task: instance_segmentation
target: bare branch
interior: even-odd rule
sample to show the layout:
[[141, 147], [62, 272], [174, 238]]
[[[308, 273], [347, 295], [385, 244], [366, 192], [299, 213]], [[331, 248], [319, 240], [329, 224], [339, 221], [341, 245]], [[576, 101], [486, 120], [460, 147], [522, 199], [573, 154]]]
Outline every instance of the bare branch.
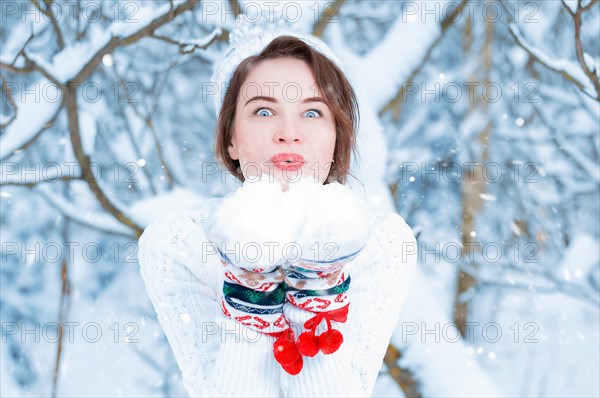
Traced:
[[13, 153], [24, 150], [34, 143], [41, 135], [45, 131], [49, 128], [53, 126], [57, 119], [64, 106], [64, 97], [60, 106], [59, 106], [54, 114], [30, 139], [24, 143], [19, 147], [3, 158], [0, 161], [4, 161], [12, 156]]
[[83, 217], [75, 216], [80, 213], [85, 213], [82, 211], [78, 213], [76, 210], [68, 212], [63, 209], [63, 206], [59, 205], [55, 195], [47, 192], [45, 190], [33, 187], [26, 187], [41, 195], [47, 202], [67, 219], [72, 221], [77, 224], [100, 232], [130, 238], [138, 238], [140, 234], [134, 233], [134, 234], [125, 231], [114, 229], [109, 229], [101, 227], [98, 223], [93, 220], [88, 220]]
[[125, 214], [114, 204], [110, 200], [92, 174], [91, 159], [84, 151], [79, 126], [79, 114], [76, 96], [65, 94], [77, 92], [77, 87], [91, 75], [101, 61], [104, 55], [111, 53], [118, 47], [131, 45], [152, 34], [157, 29], [171, 21], [176, 17], [191, 9], [197, 4], [199, 0], [189, 0], [155, 19], [147, 25], [127, 37], [113, 37], [105, 46], [95, 53], [91, 59], [77, 74], [74, 78], [65, 84], [59, 82], [45, 70], [30, 59], [23, 50], [23, 55], [33, 67], [63, 90], [63, 100], [66, 106], [70, 136], [75, 156], [83, 172], [83, 177], [92, 192], [102, 207], [122, 224], [132, 229], [137, 236], [141, 235], [143, 229]]
[[522, 36], [515, 25], [511, 23], [509, 29], [511, 35], [519, 46], [525, 50], [531, 57], [546, 68], [559, 74], [569, 81], [575, 84], [578, 89], [586, 95], [593, 99], [599, 100], [586, 91], [586, 84], [578, 78], [574, 76], [566, 68], [556, 65], [552, 65], [550, 57], [538, 51], [534, 51]]
[[[98, 182], [94, 177], [90, 157], [84, 152], [79, 124], [79, 113], [77, 101], [73, 98], [66, 102], [69, 129], [72, 146], [75, 156], [83, 172], [83, 179], [87, 182], [90, 189], [94, 194], [102, 207], [124, 225], [134, 230], [139, 235], [144, 230], [139, 226], [112, 203], [102, 189]], [[76, 87], [73, 86], [74, 81], [67, 83], [67, 88], [76, 91]]]
[[551, 122], [547, 120], [545, 116], [539, 107], [532, 103], [533, 108], [535, 113], [539, 118], [541, 122], [552, 134], [549, 139], [556, 145], [556, 148], [574, 163], [578, 165], [581, 170], [587, 173], [590, 178], [597, 182], [600, 182], [600, 175], [597, 169], [597, 164], [593, 160], [587, 159], [583, 154], [576, 150], [569, 144], [564, 142], [557, 129], [553, 126]]
[[406, 87], [409, 87], [416, 77], [426, 65], [431, 57], [434, 49], [439, 45], [449, 27], [456, 21], [458, 20], [457, 16], [462, 12], [468, 0], [461, 0], [461, 3], [449, 14], [440, 22], [440, 33], [433, 43], [430, 45], [421, 61], [411, 72], [407, 80], [407, 84], [403, 84], [398, 92], [378, 113], [379, 117], [381, 117], [388, 112], [392, 112], [392, 120], [397, 121], [399, 118], [402, 110]]
[[41, 184], [55, 183], [59, 181], [67, 182], [76, 181], [84, 181], [83, 176], [76, 176], [62, 175], [64, 176], [59, 176], [55, 178], [49, 179], [45, 179], [34, 181], [29, 182], [13, 181], [2, 181], [1, 185], [6, 186], [19, 186], [31, 188]]
[[32, 68], [40, 73], [64, 92], [66, 86], [44, 68], [31, 59], [27, 54], [25, 49], [21, 50], [21, 55], [26, 59], [26, 65]]
[[[123, 120], [124, 121], [125, 131], [128, 137], [137, 158], [141, 159], [143, 156], [138, 144], [136, 141], [130, 126], [129, 121], [125, 113], [124, 108], [119, 106], [117, 107], [117, 111]], [[124, 102], [130, 106], [134, 112], [140, 119], [144, 119], [139, 113], [137, 109], [132, 102], [128, 100], [130, 94], [126, 83], [122, 77], [118, 76], [118, 72], [114, 69], [118, 82], [125, 92]], [[154, 195], [158, 192], [154, 184], [150, 171], [146, 167], [142, 167], [142, 172], [145, 176], [148, 181], [150, 189]]]
[[233, 11], [235, 17], [239, 16], [242, 12], [241, 6], [240, 5], [237, 0], [229, 0], [230, 6]]
[[190, 0], [179, 5], [174, 9], [158, 17], [148, 24], [136, 32], [128, 36], [124, 37], [117, 36], [112, 38], [106, 45], [96, 52], [89, 62], [78, 72], [73, 81], [79, 83], [88, 78], [102, 60], [105, 55], [113, 52], [118, 47], [128, 46], [136, 43], [142, 39], [151, 35], [158, 29], [164, 25], [170, 22], [176, 17], [194, 8], [199, 0]]
[[583, 0], [579, 0], [578, 3], [578, 9], [579, 9], [583, 12], [581, 13], [589, 11], [594, 4], [598, 0], [593, 0], [589, 2], [587, 6], [583, 7], [581, 7], [582, 1]]
[[[39, 72], [45, 77], [52, 82], [58, 87], [62, 89], [65, 87], [59, 80], [46, 70], [35, 62], [28, 56], [26, 52], [26, 48], [28, 44], [35, 36], [33, 32], [24, 44], [23, 47], [17, 54], [11, 65], [9, 67], [10, 69], [19, 73], [23, 73], [29, 71], [34, 70]], [[14, 67], [14, 65], [19, 56], [23, 56], [26, 62], [25, 68], [20, 68]]]
[[213, 42], [220, 40], [223, 35], [223, 31], [219, 28], [217, 28], [209, 35], [210, 39], [202, 40], [198, 40], [194, 42], [186, 42], [179, 40], [175, 40], [168, 37], [155, 34], [151, 34], [149, 37], [159, 40], [163, 41], [170, 44], [177, 45], [179, 48], [179, 53], [182, 55], [193, 53], [197, 49], [206, 50]]
[[52, 8], [48, 6], [53, 2], [45, 0], [46, 5], [47, 3], [47, 7], [45, 10], [38, 2], [38, 0], [31, 0], [35, 7], [46, 16], [51, 23], [54, 31], [57, 37], [57, 43], [60, 51], [65, 47], [65, 44], [63, 36], [59, 26], [58, 25], [56, 16], [52, 13]]
[[574, 13], [569, 6], [564, 0], [561, 0], [562, 5], [565, 10], [572, 16], [574, 15]]
[[[161, 163], [162, 168], [164, 171], [169, 187], [172, 187], [174, 177], [167, 163], [161, 146], [160, 141], [152, 120], [152, 115], [154, 115], [158, 105], [161, 90], [158, 90], [158, 93], [153, 93], [152, 97], [155, 102], [152, 110], [145, 115], [130, 101], [126, 102], [137, 116], [143, 121], [150, 131], [153, 137], [155, 143], [155, 147]], [[175, 59], [170, 65], [166, 72], [167, 75], [172, 68], [179, 62]], [[126, 85], [121, 84], [126, 92], [128, 91]], [[147, 176], [151, 183], [152, 183], [150, 175]], [[121, 83], [123, 78], [118, 78]], [[163, 81], [163, 88], [166, 78]], [[114, 68], [115, 72], [116, 68]]]
[[[62, 355], [62, 350], [65, 336], [63, 330], [64, 323], [68, 316], [71, 305], [71, 281], [69, 277], [69, 262], [67, 256], [63, 256], [61, 263], [61, 271], [60, 275], [61, 283], [61, 295], [59, 305], [58, 319], [57, 319], [59, 339], [56, 354], [55, 366], [54, 368], [53, 377], [52, 396], [55, 398], [58, 386], [58, 377], [60, 373], [60, 366]], [[63, 242], [69, 242], [69, 221], [68, 219], [63, 223], [62, 236]], [[64, 190], [68, 191], [68, 185]]]
[[332, 3], [328, 3], [321, 14], [313, 27], [312, 32], [313, 36], [322, 37], [324, 31], [331, 19], [337, 15], [344, 4], [346, 0], [337, 0]]
[[[559, 74], [569, 81], [575, 84], [579, 90], [589, 97], [600, 102], [600, 82], [595, 70], [591, 72], [585, 62], [580, 37], [581, 13], [585, 11], [581, 7], [581, 1], [579, 1], [577, 12], [574, 13], [568, 5], [563, 1], [562, 4], [564, 9], [574, 18], [575, 26], [575, 35], [577, 58], [584, 73], [591, 82], [596, 92], [596, 97], [586, 90], [588, 87], [583, 76], [579, 77], [573, 75], [572, 71], [566, 66], [571, 61], [561, 60], [554, 60], [550, 57], [537, 49], [534, 49], [523, 37], [513, 19], [506, 5], [502, 2], [499, 3], [507, 12], [509, 20], [509, 32], [519, 46], [525, 50], [533, 59], [548, 69]], [[592, 0], [584, 9], [589, 10], [592, 5], [599, 0]]]
[[384, 358], [384, 362], [388, 368], [388, 372], [390, 376], [400, 387], [406, 397], [417, 398], [422, 396], [419, 391], [418, 383], [415, 379], [413, 372], [407, 368], [403, 368], [398, 365], [398, 362], [402, 356], [401, 351], [392, 344], [389, 344]]
[[579, 0], [577, 10], [573, 16], [575, 28], [575, 41], [577, 58], [584, 72], [593, 84], [597, 94], [596, 100], [600, 101], [600, 79], [595, 68], [591, 72], [585, 60], [581, 40], [581, 19], [583, 13], [590, 10], [591, 8], [598, 0], [593, 0], [584, 8], [581, 7], [581, 0]]
[[18, 57], [22, 55], [24, 50], [30, 42], [35, 36], [32, 32], [28, 39], [26, 40], [21, 49], [16, 55], [11, 64], [3, 63], [5, 62], [0, 62], [0, 68], [5, 69], [11, 72], [16, 73], [30, 73], [34, 71], [33, 67], [31, 65], [27, 65], [22, 68], [14, 66], [18, 58]]
[[7, 83], [4, 76], [0, 74], [0, 78], [2, 82], [2, 91], [5, 92], [9, 104], [13, 109], [13, 114], [12, 118], [5, 123], [4, 124], [0, 124], [0, 128], [3, 129], [2, 131], [15, 120], [18, 112], [18, 108], [14, 102], [12, 95], [12, 91], [10, 87], [7, 87]]
[[29, 66], [22, 68], [17, 67], [12, 64], [8, 64], [3, 62], [0, 62], [0, 69], [4, 69], [14, 73], [30, 73], [34, 71], [34, 69], [30, 66]]

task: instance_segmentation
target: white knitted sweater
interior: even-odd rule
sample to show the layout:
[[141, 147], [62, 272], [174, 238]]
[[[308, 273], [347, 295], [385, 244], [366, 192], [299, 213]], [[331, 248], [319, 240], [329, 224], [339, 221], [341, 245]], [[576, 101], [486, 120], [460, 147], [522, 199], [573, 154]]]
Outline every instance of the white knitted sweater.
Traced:
[[207, 217], [217, 204], [218, 198], [208, 201], [206, 206], [192, 210], [180, 210], [164, 215], [147, 227], [138, 242], [138, 258], [142, 275], [150, 298], [180, 368], [184, 385], [190, 396], [371, 396], [387, 346], [398, 320], [413, 279], [416, 266], [416, 242], [411, 229], [397, 213], [369, 209], [369, 219], [372, 224], [372, 233], [366, 247], [356, 259], [347, 265], [352, 279], [348, 293], [351, 303], [347, 323], [338, 325], [344, 336], [343, 350], [317, 360], [296, 376], [289, 375], [274, 361], [272, 351], [273, 338], [265, 335], [260, 340], [223, 352], [221, 343], [227, 334], [235, 334], [235, 323], [222, 314], [218, 304], [223, 284], [222, 266], [217, 257], [203, 255], [201, 242], [208, 242], [204, 227]]

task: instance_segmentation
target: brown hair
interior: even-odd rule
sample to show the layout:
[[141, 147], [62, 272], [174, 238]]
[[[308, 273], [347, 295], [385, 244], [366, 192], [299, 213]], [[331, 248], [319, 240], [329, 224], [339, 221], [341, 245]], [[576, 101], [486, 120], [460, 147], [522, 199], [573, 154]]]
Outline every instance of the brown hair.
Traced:
[[243, 182], [244, 180], [239, 161], [231, 159], [227, 149], [231, 142], [232, 135], [231, 131], [234, 124], [238, 95], [252, 67], [265, 60], [283, 57], [292, 57], [306, 61], [313, 71], [315, 76], [316, 82], [334, 116], [336, 128], [336, 141], [333, 157], [334, 161], [324, 184], [334, 181], [344, 184], [350, 167], [351, 153], [357, 155], [356, 140], [356, 133], [358, 129], [359, 111], [357, 100], [352, 86], [340, 68], [331, 60], [300, 39], [293, 36], [286, 35], [275, 38], [257, 55], [251, 56], [243, 60], [236, 68], [226, 92], [216, 125], [215, 155], [218, 161], [222, 162], [233, 175]]

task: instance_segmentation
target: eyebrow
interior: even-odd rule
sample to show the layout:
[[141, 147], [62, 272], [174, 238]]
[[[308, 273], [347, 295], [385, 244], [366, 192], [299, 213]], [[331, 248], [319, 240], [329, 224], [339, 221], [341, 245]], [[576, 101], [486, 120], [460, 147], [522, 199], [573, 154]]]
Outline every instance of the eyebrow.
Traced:
[[[244, 106], [244, 107], [250, 103], [251, 102], [255, 101], [262, 100], [273, 103], [278, 103], [278, 102], [275, 98], [266, 96], [255, 96], [248, 100]], [[302, 103], [323, 102], [321, 103], [326, 104], [326, 102], [324, 98], [320, 97], [309, 97], [311, 98], [306, 98], [300, 103]]]

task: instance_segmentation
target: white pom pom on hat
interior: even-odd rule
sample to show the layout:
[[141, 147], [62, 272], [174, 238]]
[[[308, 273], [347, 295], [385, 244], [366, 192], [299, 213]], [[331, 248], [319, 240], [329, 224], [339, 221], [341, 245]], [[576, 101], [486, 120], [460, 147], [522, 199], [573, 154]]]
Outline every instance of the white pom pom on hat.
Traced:
[[245, 59], [251, 56], [259, 54], [272, 40], [280, 36], [289, 35], [300, 39], [319, 52], [326, 56], [344, 72], [342, 64], [329, 47], [320, 39], [312, 35], [299, 32], [293, 29], [288, 21], [282, 17], [271, 18], [262, 11], [262, 15], [253, 20], [238, 18], [229, 36], [229, 44], [222, 59], [213, 65], [212, 83], [216, 84], [216, 92], [213, 97], [216, 117], [219, 115], [224, 97], [234, 72], [238, 65]]

